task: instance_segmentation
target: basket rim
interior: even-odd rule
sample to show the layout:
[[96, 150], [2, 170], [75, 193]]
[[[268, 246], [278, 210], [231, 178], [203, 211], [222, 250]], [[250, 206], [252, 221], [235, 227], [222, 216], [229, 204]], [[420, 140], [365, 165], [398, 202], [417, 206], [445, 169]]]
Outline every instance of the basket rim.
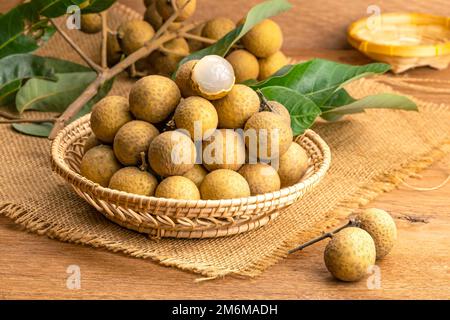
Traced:
[[317, 133], [308, 128], [301, 136], [297, 136], [295, 140], [301, 137], [305, 136], [312, 140], [322, 153], [322, 159], [320, 162], [318, 170], [309, 177], [302, 181], [292, 186], [286, 187], [274, 192], [247, 197], [229, 199], [211, 200], [184, 200], [164, 198], [160, 198], [152, 196], [137, 195], [104, 187], [87, 179], [80, 174], [71, 169], [65, 160], [60, 149], [62, 143], [65, 137], [78, 127], [83, 125], [90, 121], [90, 113], [65, 126], [65, 128], [61, 130], [51, 144], [51, 162], [52, 170], [62, 177], [72, 185], [76, 182], [78, 188], [95, 196], [99, 199], [109, 201], [111, 197], [129, 204], [138, 203], [140, 207], [149, 207], [154, 204], [159, 207], [164, 206], [178, 207], [217, 208], [228, 206], [242, 206], [256, 204], [267, 201], [274, 200], [284, 197], [309, 187], [316, 183], [324, 177], [331, 164], [331, 152], [329, 147], [326, 143]]
[[[379, 44], [362, 37], [357, 33], [361, 28], [365, 28], [367, 22], [370, 17], [364, 17], [352, 23], [347, 30], [347, 40], [356, 49], [364, 53], [372, 53], [394, 57], [414, 58], [415, 57], [432, 57], [450, 55], [450, 41], [434, 45], [426, 45], [422, 44], [416, 45], [405, 45]], [[391, 22], [398, 18], [401, 24], [402, 23], [406, 22], [419, 25], [424, 24], [438, 25], [443, 26], [450, 31], [450, 17], [421, 13], [390, 12], [392, 13], [384, 13], [379, 16], [387, 21], [384, 22]]]

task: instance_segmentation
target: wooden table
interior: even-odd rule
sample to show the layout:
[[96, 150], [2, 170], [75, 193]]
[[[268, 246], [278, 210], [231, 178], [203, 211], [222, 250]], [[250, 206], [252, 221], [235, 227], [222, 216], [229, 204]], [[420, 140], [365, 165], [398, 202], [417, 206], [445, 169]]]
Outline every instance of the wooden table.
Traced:
[[[198, 283], [194, 282], [198, 275], [160, 266], [147, 260], [138, 259], [97, 249], [68, 244], [24, 232], [7, 218], [0, 217], [0, 299], [117, 299], [327, 299], [409, 299], [420, 298], [429, 299], [450, 299], [450, 183], [438, 190], [427, 192], [414, 191], [405, 187], [381, 196], [368, 206], [382, 208], [395, 214], [409, 216], [411, 220], [397, 219], [399, 240], [392, 253], [379, 264], [381, 275], [381, 289], [368, 289], [365, 281], [354, 283], [342, 283], [333, 279], [324, 266], [322, 256], [325, 243], [320, 243], [281, 261], [256, 279], [229, 278]], [[368, 60], [355, 51], [321, 51], [287, 52], [299, 59], [321, 57], [348, 63], [364, 63]], [[423, 186], [436, 186], [450, 174], [450, 155], [445, 161], [434, 165], [423, 173], [423, 180], [407, 181], [411, 184]], [[66, 287], [68, 265], [79, 265], [81, 272], [81, 290], [71, 290]], [[410, 76], [445, 79], [450, 79], [450, 70], [437, 72], [426, 67], [410, 72]], [[417, 94], [423, 99], [449, 103], [450, 95], [435, 95]]]

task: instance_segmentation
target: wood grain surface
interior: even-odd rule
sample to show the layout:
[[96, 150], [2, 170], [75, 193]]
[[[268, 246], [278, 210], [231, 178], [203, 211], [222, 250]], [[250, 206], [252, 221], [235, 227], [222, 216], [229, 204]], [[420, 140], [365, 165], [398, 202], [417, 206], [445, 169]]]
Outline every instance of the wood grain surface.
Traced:
[[[255, 279], [231, 278], [195, 283], [199, 276], [158, 265], [147, 260], [136, 259], [98, 249], [68, 244], [25, 232], [6, 218], [0, 216], [0, 299], [161, 299], [373, 299], [450, 299], [450, 183], [438, 190], [423, 193], [404, 187], [381, 196], [367, 206], [383, 208], [395, 216], [399, 231], [399, 240], [391, 254], [378, 264], [381, 274], [381, 289], [369, 289], [365, 280], [355, 283], [345, 283], [334, 280], [324, 267], [322, 255], [326, 241], [310, 247], [283, 260]], [[326, 29], [314, 28], [302, 22], [303, 33], [294, 34], [295, 45], [288, 45], [287, 52], [299, 59], [321, 57], [348, 63], [365, 63], [367, 59], [352, 50], [301, 50], [313, 42], [304, 41], [304, 34], [310, 33], [310, 41], [319, 33], [322, 41], [314, 43], [313, 47], [339, 47], [343, 44], [336, 37], [342, 36], [342, 30]], [[284, 28], [295, 30], [295, 23], [304, 21], [302, 5], [309, 8], [309, 21], [313, 21], [313, 15], [327, 11], [335, 23], [345, 20], [331, 10], [324, 7], [327, 3], [340, 8], [345, 15], [351, 18], [359, 11], [365, 12], [368, 1], [351, 0], [345, 2], [349, 8], [338, 5], [344, 1], [291, 1], [299, 4], [295, 12], [280, 18]], [[444, 161], [437, 163], [423, 173], [423, 179], [408, 180], [410, 184], [424, 186], [436, 186], [450, 174], [450, 155]], [[408, 11], [412, 5], [444, 13], [449, 7], [443, 7], [444, 1], [369, 1]], [[66, 270], [71, 265], [78, 265], [81, 271], [81, 288], [77, 290], [68, 290], [66, 283], [68, 276]], [[450, 70], [436, 71], [426, 68], [421, 68], [407, 73], [412, 76], [450, 80]], [[220, 12], [208, 11], [208, 16], [218, 13], [223, 14], [227, 11], [240, 12], [243, 8], [235, 8], [237, 3], [244, 3], [246, 9], [257, 0], [244, 1], [221, 1]], [[432, 95], [415, 92], [422, 99], [448, 103], [450, 94]], [[8, 9], [15, 1], [1, 1], [0, 11]], [[214, 1], [199, 0], [205, 11]], [[137, 1], [122, 1], [138, 7]], [[401, 3], [407, 3], [408, 8], [399, 7]], [[295, 22], [290, 21], [292, 14]]]

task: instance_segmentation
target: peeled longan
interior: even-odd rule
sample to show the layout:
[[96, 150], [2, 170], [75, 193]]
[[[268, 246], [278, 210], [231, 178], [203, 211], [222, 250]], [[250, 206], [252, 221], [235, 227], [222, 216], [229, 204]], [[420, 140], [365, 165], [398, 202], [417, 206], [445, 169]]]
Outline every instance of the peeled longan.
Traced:
[[109, 188], [130, 193], [139, 195], [150, 196], [154, 195], [155, 189], [158, 183], [157, 179], [147, 171], [143, 171], [135, 167], [126, 167], [117, 171], [110, 179]]
[[219, 122], [219, 127], [231, 129], [243, 128], [248, 119], [259, 111], [260, 105], [260, 101], [257, 93], [248, 86], [236, 84], [226, 96], [218, 100], [212, 101], [217, 111]]
[[254, 79], [258, 79], [259, 73], [259, 64], [258, 60], [254, 55], [249, 52], [245, 50], [236, 50], [231, 53], [226, 58], [234, 68], [236, 80], [236, 83], [241, 83], [245, 81]]
[[152, 75], [139, 79], [133, 86], [130, 92], [129, 99], [131, 112], [137, 119], [146, 121], [154, 124], [159, 123], [166, 119], [175, 109], [179, 102], [181, 97], [180, 91], [174, 81], [166, 77], [156, 75]]
[[274, 54], [266, 58], [264, 58], [259, 60], [259, 80], [264, 80], [268, 78], [280, 70], [280, 69], [288, 64], [288, 61], [285, 55], [280, 51], [279, 51]]
[[298, 183], [308, 169], [308, 165], [309, 157], [306, 151], [296, 142], [292, 142], [289, 147], [287, 151], [279, 158], [279, 165], [278, 172], [280, 179], [281, 183], [281, 187], [286, 187], [291, 186]]
[[257, 163], [255, 164], [247, 164], [242, 167], [239, 172], [247, 181], [249, 185], [251, 191], [251, 195], [255, 195], [267, 193], [276, 191], [280, 189], [280, 179], [276, 170], [271, 166], [267, 164], [263, 163]]
[[106, 143], [112, 143], [117, 132], [124, 124], [132, 120], [132, 117], [129, 111], [129, 106], [128, 101], [126, 98], [119, 96], [107, 96], [95, 104], [92, 110], [90, 121], [91, 128], [97, 138]]
[[255, 26], [242, 38], [242, 42], [247, 50], [259, 58], [266, 58], [272, 55], [281, 49], [283, 41], [283, 37], [281, 29], [278, 24], [273, 21], [269, 19], [266, 19], [261, 22]]
[[200, 187], [201, 197], [206, 200], [210, 199], [213, 200], [228, 199], [246, 197], [250, 196], [250, 189], [248, 184], [244, 177], [238, 173], [234, 171], [226, 169], [220, 169], [209, 173], [204, 179]]

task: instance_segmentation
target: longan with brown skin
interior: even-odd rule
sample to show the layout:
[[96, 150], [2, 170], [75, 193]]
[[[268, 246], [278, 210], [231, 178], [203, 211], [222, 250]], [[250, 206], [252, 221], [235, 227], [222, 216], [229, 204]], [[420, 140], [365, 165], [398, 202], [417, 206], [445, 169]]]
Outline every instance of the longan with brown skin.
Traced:
[[246, 50], [240, 49], [241, 50], [236, 50], [229, 54], [226, 59], [228, 60], [233, 67], [235, 72], [236, 83], [241, 83], [248, 80], [258, 79], [259, 73], [259, 63], [257, 58], [252, 54]]
[[362, 229], [354, 227], [348, 227], [335, 234], [325, 248], [324, 257], [325, 264], [330, 273], [339, 280], [346, 281], [357, 281], [363, 278], [367, 273], [369, 267], [375, 264], [376, 258], [376, 251], [375, 244], [369, 233]]
[[278, 172], [280, 179], [282, 188], [291, 186], [299, 182], [304, 175], [308, 168], [309, 157], [306, 151], [296, 142], [292, 142], [288, 149], [279, 159], [279, 163]]
[[162, 133], [151, 142], [148, 154], [148, 160], [151, 167], [158, 175], [166, 177], [169, 176], [182, 175], [193, 168], [196, 160], [196, 147], [190, 138], [186, 135], [177, 131], [167, 131]]
[[365, 210], [356, 216], [356, 221], [358, 222], [358, 226], [368, 232], [374, 240], [376, 248], [376, 255], [377, 259], [382, 259], [391, 251], [397, 239], [397, 230], [396, 225], [392, 217], [384, 210], [373, 208]]
[[155, 124], [164, 121], [175, 109], [181, 98], [180, 90], [178, 88], [175, 82], [169, 78], [157, 75], [153, 75], [140, 78], [132, 87], [129, 97], [130, 108], [131, 112], [137, 119], [146, 121]]
[[283, 155], [289, 148], [293, 139], [293, 133], [291, 128], [281, 116], [272, 112], [264, 111], [255, 114], [249, 119], [245, 125], [246, 140], [245, 141], [251, 155], [265, 160], [272, 159]]
[[150, 24], [154, 29], [154, 30], [158, 30], [163, 24], [164, 22], [162, 18], [159, 14], [156, 8], [156, 3], [153, 3], [148, 6], [146, 6], [146, 10], [144, 14], [144, 20]]
[[136, 166], [140, 164], [142, 165], [142, 153], [147, 154], [150, 144], [159, 133], [158, 129], [148, 122], [137, 120], [129, 122], [120, 128], [115, 137], [113, 146], [114, 152], [118, 160], [125, 166]]
[[117, 132], [124, 124], [132, 120], [132, 117], [127, 99], [121, 96], [107, 96], [95, 104], [92, 110], [90, 121], [90, 125], [93, 132], [98, 139], [106, 143], [112, 143]]
[[108, 33], [107, 38], [107, 60], [108, 66], [112, 66], [120, 62], [123, 53], [116, 35], [114, 34]]
[[216, 110], [211, 102], [201, 97], [193, 96], [182, 100], [175, 111], [174, 120], [177, 128], [187, 130], [194, 141], [200, 141], [207, 138], [215, 132], [213, 131], [217, 128], [218, 118]]
[[217, 40], [221, 39], [223, 37], [228, 33], [234, 29], [236, 28], [236, 24], [230, 19], [222, 17], [217, 17], [219, 18], [214, 18], [208, 21], [205, 25], [202, 31], [202, 36], [210, 39]]
[[205, 177], [200, 187], [200, 191], [202, 199], [207, 200], [215, 200], [248, 197], [250, 196], [250, 188], [244, 177], [235, 171], [226, 169], [220, 169], [211, 172]]
[[271, 166], [267, 164], [263, 163], [257, 163], [255, 164], [246, 164], [238, 171], [247, 181], [250, 187], [251, 195], [255, 195], [267, 193], [276, 191], [280, 189], [280, 179], [276, 170]]
[[185, 173], [183, 176], [189, 179], [195, 183], [198, 188], [199, 188], [203, 180], [206, 176], [208, 173], [208, 172], [202, 165], [196, 164], [195, 164], [193, 168]]
[[89, 137], [86, 140], [84, 144], [84, 153], [86, 153], [86, 152], [94, 147], [102, 144], [102, 142], [96, 138], [96, 137], [92, 132]]
[[194, 88], [193, 89], [193, 84], [191, 79], [192, 71], [194, 67], [199, 60], [191, 60], [181, 65], [177, 72], [175, 77], [175, 81], [177, 85], [178, 86], [182, 96], [185, 98], [196, 95], [196, 92]]
[[85, 33], [92, 34], [100, 32], [102, 29], [102, 18], [100, 13], [90, 13], [88, 14], [82, 14], [81, 16], [80, 23], [81, 31]]
[[118, 36], [120, 40], [121, 47], [123, 51], [126, 55], [129, 55], [143, 47], [145, 43], [152, 39], [155, 33], [153, 28], [150, 24], [145, 21], [141, 20], [130, 20], [121, 24], [118, 30]]
[[[205, 46], [203, 42], [201, 41], [196, 40], [192, 39], [189, 39], [187, 40], [190, 50], [191, 53], [198, 51], [204, 48]], [[200, 24], [192, 30], [189, 33], [193, 35], [200, 36], [202, 35], [203, 27], [204, 29], [204, 24]]]
[[80, 164], [80, 171], [81, 175], [91, 181], [100, 185], [104, 187], [108, 187], [110, 179], [121, 167], [120, 163], [117, 160], [114, 155], [113, 149], [109, 146], [105, 145], [99, 145], [87, 151], [88, 152], [84, 155]]
[[153, 67], [158, 74], [163, 75], [169, 76], [177, 70], [179, 62], [181, 61], [181, 59], [189, 54], [189, 46], [186, 40], [181, 37], [179, 37], [167, 42], [163, 46], [163, 48], [168, 50], [172, 53], [168, 53], [160, 51], [154, 51], [148, 58], [149, 62]]
[[290, 114], [288, 110], [285, 106], [280, 103], [276, 101], [268, 101], [269, 107], [270, 110], [267, 111], [271, 111], [283, 117], [283, 118], [290, 127], [291, 123], [291, 119]]
[[211, 171], [219, 169], [227, 169], [236, 171], [240, 169], [243, 164], [245, 163], [246, 153], [245, 145], [243, 137], [238, 133], [230, 129], [219, 129], [214, 132], [213, 135], [203, 142], [203, 164], [207, 170]]
[[200, 200], [200, 193], [197, 186], [189, 179], [185, 177], [181, 176], [172, 176], [165, 179], [160, 183], [156, 189], [155, 194], [156, 197], [163, 198], [175, 199], [184, 200]]
[[[186, 20], [194, 14], [196, 7], [196, 0], [191, 0], [186, 6], [187, 0], [172, 0], [175, 1], [176, 8], [180, 9], [183, 8], [175, 21], [177, 22], [181, 22]], [[174, 13], [174, 9], [172, 5], [169, 1], [165, 0], [155, 0], [157, 9], [159, 14], [160, 14], [164, 21], [168, 20]]]
[[252, 28], [248, 33], [242, 37], [242, 42], [247, 50], [259, 58], [266, 58], [272, 55], [281, 49], [283, 41], [283, 37], [281, 29], [278, 24], [273, 21], [269, 19], [266, 19], [261, 22]]
[[274, 54], [266, 58], [263, 58], [259, 60], [259, 80], [264, 80], [268, 78], [280, 70], [280, 69], [288, 64], [288, 60], [284, 54], [280, 51], [279, 51]]
[[110, 179], [109, 188], [134, 194], [148, 196], [153, 196], [158, 183], [157, 179], [153, 175], [146, 171], [141, 170], [136, 167], [126, 167], [117, 171]]
[[236, 84], [226, 96], [218, 100], [212, 101], [217, 111], [219, 122], [219, 128], [225, 128], [232, 129], [243, 128], [248, 119], [259, 111], [260, 105], [260, 100], [256, 92], [248, 86], [240, 84]]

